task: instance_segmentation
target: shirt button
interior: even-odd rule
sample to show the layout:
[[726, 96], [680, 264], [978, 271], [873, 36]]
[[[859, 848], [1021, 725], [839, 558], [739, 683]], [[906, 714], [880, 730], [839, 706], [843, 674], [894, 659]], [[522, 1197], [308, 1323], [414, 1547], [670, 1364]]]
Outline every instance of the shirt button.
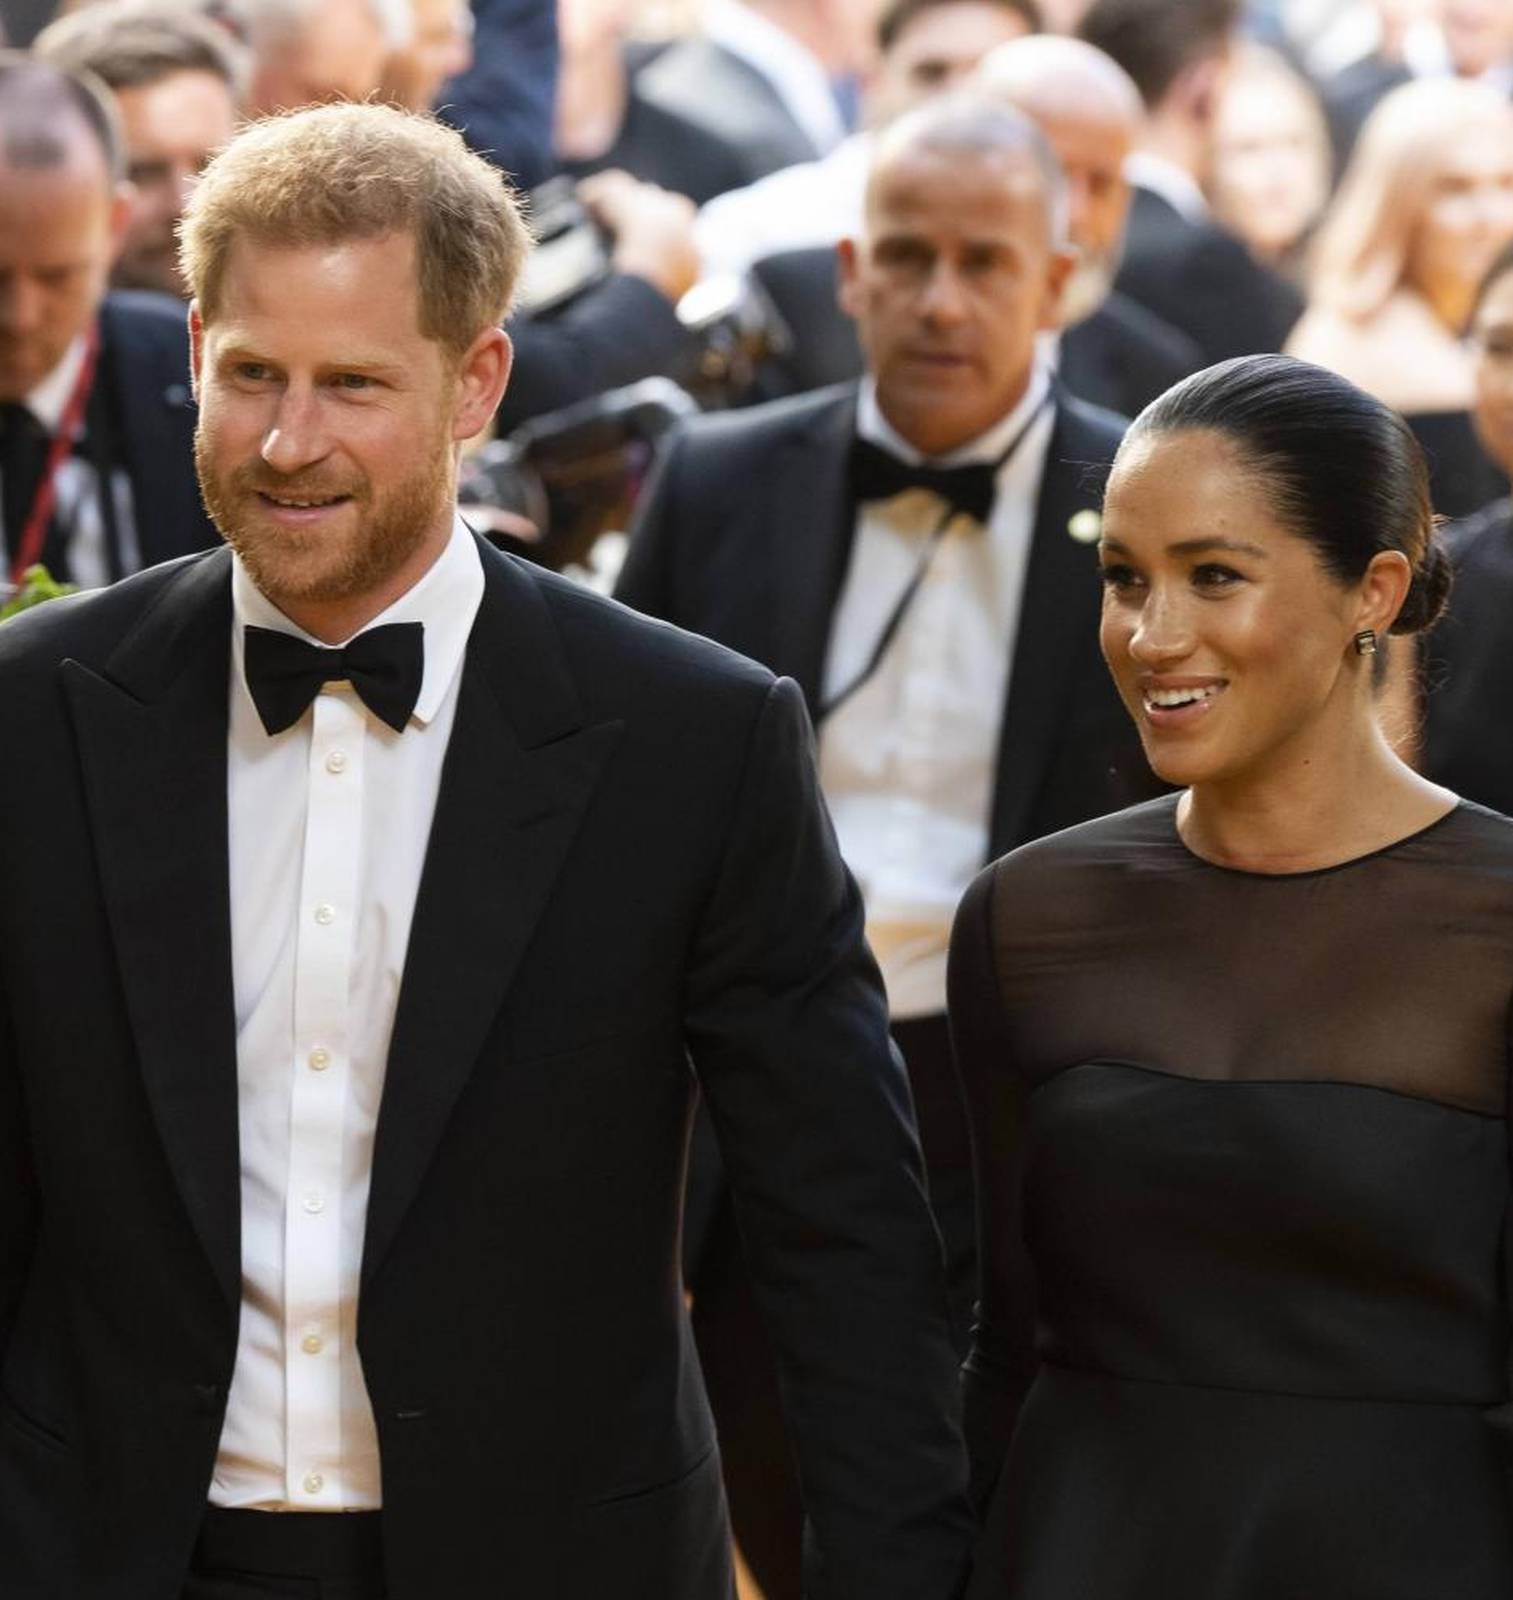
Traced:
[[317, 1189], [306, 1192], [302, 1200], [303, 1209], [310, 1214], [318, 1214], [324, 1209], [325, 1201], [323, 1196]]
[[318, 925], [327, 926], [334, 922], [336, 915], [336, 909], [328, 903], [321, 903], [314, 909], [314, 919]]
[[346, 770], [348, 763], [348, 758], [345, 752], [337, 749], [329, 753], [325, 761], [326, 770], [333, 775], [340, 774]]
[[313, 1471], [306, 1474], [303, 1480], [302, 1487], [306, 1493], [313, 1496], [319, 1494], [324, 1487], [324, 1477], [318, 1472]]
[[324, 1341], [318, 1333], [312, 1331], [306, 1334], [301, 1341], [301, 1347], [304, 1352], [311, 1355], [318, 1355], [324, 1349]]
[[331, 1058], [329, 1053], [324, 1047], [316, 1047], [308, 1054], [308, 1064], [311, 1069], [317, 1072], [323, 1072], [330, 1064]]

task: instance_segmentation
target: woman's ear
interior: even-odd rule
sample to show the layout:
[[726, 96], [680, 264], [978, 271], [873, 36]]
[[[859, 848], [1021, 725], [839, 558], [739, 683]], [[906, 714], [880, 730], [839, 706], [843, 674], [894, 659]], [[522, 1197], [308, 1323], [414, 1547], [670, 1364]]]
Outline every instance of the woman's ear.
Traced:
[[1383, 636], [1387, 634], [1403, 606], [1413, 579], [1413, 569], [1407, 556], [1400, 550], [1381, 551], [1372, 558], [1359, 585], [1356, 618], [1352, 631], [1357, 632], [1369, 629]]

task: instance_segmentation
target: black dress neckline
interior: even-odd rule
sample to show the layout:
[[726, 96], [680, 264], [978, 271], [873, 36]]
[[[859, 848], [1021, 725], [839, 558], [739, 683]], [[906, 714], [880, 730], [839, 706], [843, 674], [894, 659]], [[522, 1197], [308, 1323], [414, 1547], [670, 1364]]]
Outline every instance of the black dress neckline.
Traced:
[[1183, 852], [1194, 862], [1211, 870], [1240, 877], [1267, 880], [1299, 880], [1315, 878], [1340, 872], [1373, 861], [1424, 838], [1464, 811], [1467, 803], [1459, 798], [1445, 811], [1425, 825], [1367, 852], [1324, 866], [1293, 871], [1269, 872], [1228, 865], [1211, 860], [1197, 851], [1182, 837], [1177, 819], [1177, 797], [1172, 797], [1170, 820], [1172, 836]]

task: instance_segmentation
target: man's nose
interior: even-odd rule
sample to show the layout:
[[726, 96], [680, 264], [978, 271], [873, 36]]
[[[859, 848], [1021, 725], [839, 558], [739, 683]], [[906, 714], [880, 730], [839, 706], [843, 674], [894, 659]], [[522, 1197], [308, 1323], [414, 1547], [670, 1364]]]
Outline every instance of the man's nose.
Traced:
[[266, 464], [283, 474], [291, 474], [324, 458], [329, 449], [319, 396], [311, 390], [294, 388], [291, 384], [280, 396], [272, 421], [264, 436], [260, 453]]
[[24, 274], [8, 274], [0, 277], [0, 324], [10, 333], [34, 332], [45, 324], [45, 297], [42, 288]]
[[932, 266], [922, 288], [920, 303], [921, 313], [933, 321], [955, 321], [960, 319], [965, 310], [965, 296], [960, 274], [952, 263], [938, 259]]

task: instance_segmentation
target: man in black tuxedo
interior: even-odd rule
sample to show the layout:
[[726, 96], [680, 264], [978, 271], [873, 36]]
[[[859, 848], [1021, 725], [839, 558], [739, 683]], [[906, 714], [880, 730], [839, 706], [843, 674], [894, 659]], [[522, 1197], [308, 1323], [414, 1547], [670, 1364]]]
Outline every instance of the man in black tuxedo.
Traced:
[[1212, 221], [1199, 183], [1209, 163], [1217, 102], [1240, 13], [1239, 0], [1095, 0], [1080, 22], [1079, 36], [1115, 60], [1135, 82], [1146, 105], [1147, 121], [1142, 140], [1129, 165], [1134, 187], [1123, 260], [1115, 287], [1197, 341], [1208, 364], [1237, 355], [1279, 350], [1302, 310], [1299, 293], [1277, 274], [1259, 263], [1236, 236]]
[[[1030, 121], [996, 102], [948, 96], [902, 118], [879, 137], [862, 238], [842, 246], [843, 295], [869, 357], [864, 383], [697, 422], [671, 444], [637, 520], [617, 594], [632, 605], [725, 642], [797, 679], [819, 726], [820, 774], [846, 856], [867, 900], [868, 932], [888, 983], [895, 1032], [909, 1067], [936, 1211], [947, 1246], [957, 1335], [964, 1338], [975, 1286], [971, 1163], [944, 1017], [944, 957], [955, 904], [981, 863], [1016, 844], [1150, 794], [1152, 781], [1097, 650], [1099, 476], [1121, 439], [1121, 422], [1060, 392], [1036, 356], [1037, 333], [1051, 324], [1073, 258], [1059, 243], [1065, 199], [1056, 160]], [[752, 1399], [760, 1369], [733, 1277], [734, 1235], [716, 1214], [694, 1263], [695, 1326], [721, 1425], [739, 1540], [770, 1600], [796, 1594], [797, 1514], [782, 1510], [781, 1449], [761, 1437], [771, 1409]]]
[[90, 586], [106, 583], [146, 565], [213, 545], [216, 537], [200, 503], [191, 456], [194, 418], [184, 308], [165, 296], [125, 292], [106, 295], [107, 279], [126, 227], [131, 200], [121, 181], [123, 158], [112, 115], [88, 80], [17, 54], [0, 51], [0, 351], [0, 579], [39, 559], [57, 576]]
[[98, 593], [39, 607], [0, 629], [0, 740], [13, 758], [0, 791], [0, 1592], [9, 1600], [216, 1600], [340, 1593], [347, 1600], [478, 1600], [499, 1595], [729, 1600], [732, 1579], [718, 1452], [686, 1318], [677, 1248], [694, 1072], [713, 1115], [783, 1377], [804, 1475], [815, 1600], [952, 1600], [972, 1538], [936, 1235], [862, 913], [818, 796], [800, 692], [758, 666], [491, 551], [456, 519], [457, 450], [492, 415], [510, 366], [502, 318], [526, 240], [501, 176], [437, 123], [373, 105], [340, 105], [251, 126], [211, 163], [192, 198], [185, 234], [205, 497], [232, 548], [171, 563]]
[[[1042, 34], [1006, 41], [981, 60], [973, 86], [1010, 104], [1034, 120], [1058, 157], [1068, 188], [1068, 237], [1078, 257], [1062, 293], [1057, 332], [1046, 337], [1060, 380], [1071, 395], [1129, 417], [1204, 362], [1196, 342], [1111, 287], [1122, 253], [1130, 190], [1123, 169], [1143, 114], [1137, 90], [1122, 69], [1100, 52], [1076, 39]], [[792, 336], [758, 371], [764, 399], [859, 377], [864, 361], [854, 325], [837, 304], [837, 262], [831, 249], [775, 253], [756, 262], [752, 271]]]

